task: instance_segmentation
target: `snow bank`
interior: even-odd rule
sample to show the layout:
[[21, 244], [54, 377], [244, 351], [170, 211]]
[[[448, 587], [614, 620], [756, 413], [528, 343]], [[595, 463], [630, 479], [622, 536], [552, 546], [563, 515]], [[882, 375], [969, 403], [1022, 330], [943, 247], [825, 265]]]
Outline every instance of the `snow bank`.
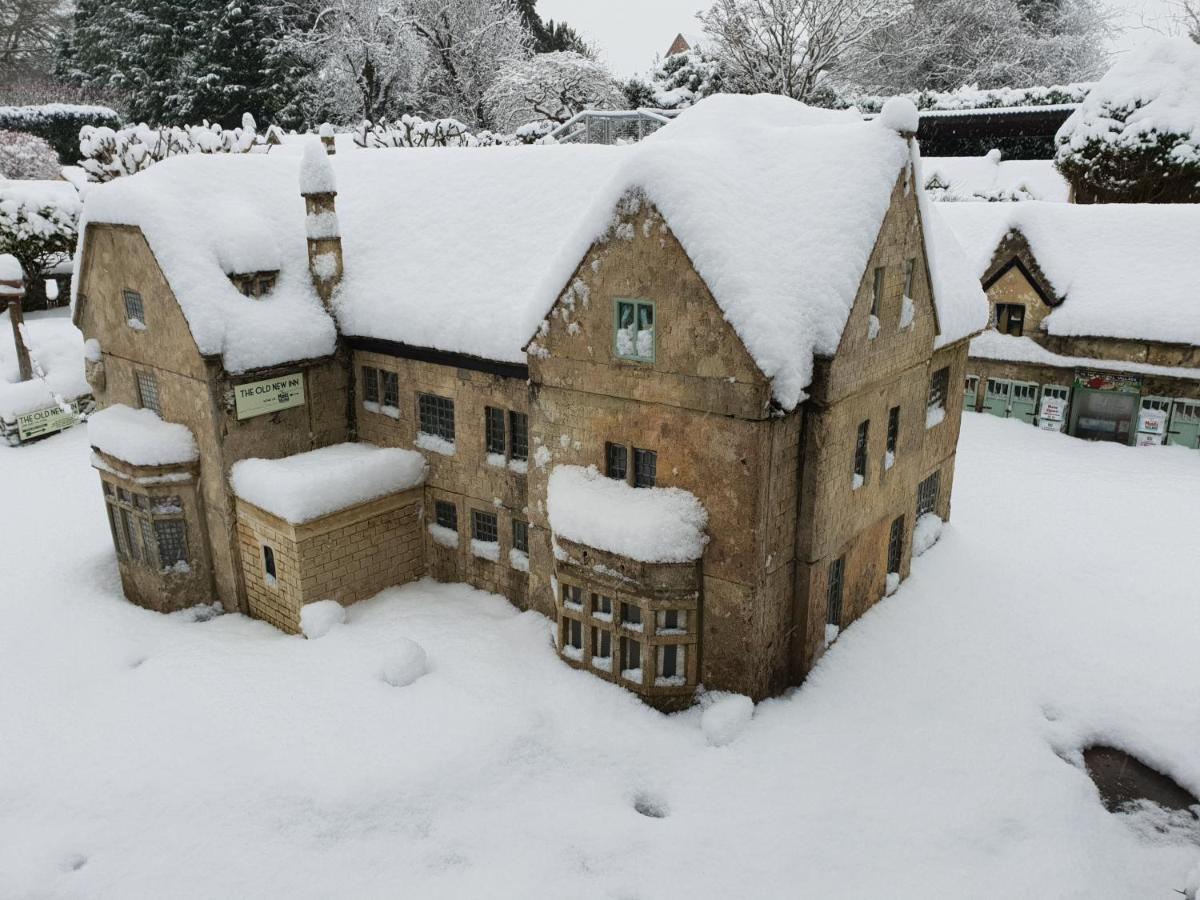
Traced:
[[925, 157], [923, 161], [924, 186], [930, 188], [933, 199], [946, 201], [1035, 200], [1065, 203], [1069, 197], [1070, 187], [1051, 160], [1004, 160], [994, 151], [984, 157]]
[[754, 710], [754, 703], [749, 697], [737, 694], [731, 694], [720, 697], [710, 704], [702, 713], [700, 726], [707, 742], [712, 746], [725, 746], [733, 742], [742, 732], [753, 716]]
[[[173, 289], [201, 354], [221, 356], [226, 370], [233, 372], [326, 356], [335, 351], [336, 327], [315, 292], [308, 267], [305, 212], [298, 181], [299, 161], [295, 157], [246, 154], [198, 154], [167, 159], [136, 175], [94, 186], [87, 193], [79, 229], [82, 236], [89, 222], [139, 226]], [[268, 297], [244, 297], [227, 277], [232, 274], [278, 270], [276, 285]], [[75, 272], [73, 291], [78, 292], [79, 272]]]
[[384, 664], [381, 676], [386, 683], [394, 687], [405, 687], [416, 681], [428, 671], [428, 662], [425, 650], [415, 642], [405, 637], [397, 637], [389, 641], [390, 659]]
[[969, 352], [970, 358], [992, 359], [1070, 368], [1083, 367], [1177, 378], [1186, 378], [1200, 381], [1200, 368], [1175, 367], [1117, 360], [1069, 356], [1053, 353], [1029, 337], [1019, 337], [1008, 335], [989, 329], [971, 341]]
[[912, 539], [912, 554], [914, 558], [922, 555], [937, 542], [940, 537], [944, 523], [936, 514], [928, 513], [919, 518], [914, 527]]
[[344, 443], [279, 459], [246, 459], [234, 464], [231, 471], [231, 484], [237, 496], [293, 524], [301, 524], [341, 510], [422, 484], [426, 473], [426, 462], [419, 453], [399, 448], [382, 448], [366, 443]]
[[93, 413], [88, 420], [88, 440], [94, 448], [133, 465], [142, 466], [160, 466], [182, 464], [195, 461], [200, 457], [193, 433], [184, 425], [165, 422], [150, 409], [135, 409], [118, 404]]
[[18, 382], [19, 372], [7, 311], [0, 312], [0, 417], [10, 421], [21, 415], [61, 402], [68, 402], [90, 393], [84, 370], [82, 336], [62, 310], [28, 313], [24, 323], [24, 330], [36, 376], [30, 381]]
[[323, 600], [305, 604], [301, 609], [300, 618], [301, 632], [307, 639], [316, 639], [324, 636], [336, 626], [344, 623], [346, 619], [346, 610], [341, 604], [334, 600]]
[[1052, 335], [1109, 337], [1200, 344], [1200, 307], [1196, 287], [1200, 282], [1200, 204], [1069, 204], [1029, 202], [1023, 203], [965, 203], [937, 204], [937, 210], [948, 223], [966, 252], [966, 262], [977, 279], [985, 274], [1002, 239], [1011, 231], [1019, 231], [1028, 242], [1053, 292], [1064, 301], [1043, 320], [1047, 331]]
[[704, 532], [707, 525], [707, 512], [694, 494], [678, 488], [634, 488], [623, 482], [604, 477], [593, 467], [559, 465], [552, 470], [548, 485], [547, 506], [551, 527], [555, 534], [572, 541], [644, 562], [677, 563], [689, 562], [700, 558], [708, 539]]

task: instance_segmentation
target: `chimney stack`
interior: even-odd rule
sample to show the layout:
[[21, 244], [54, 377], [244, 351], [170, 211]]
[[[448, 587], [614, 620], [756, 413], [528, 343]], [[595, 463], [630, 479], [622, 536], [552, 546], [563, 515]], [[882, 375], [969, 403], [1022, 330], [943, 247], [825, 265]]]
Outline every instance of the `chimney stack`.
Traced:
[[305, 148], [300, 169], [300, 188], [306, 207], [306, 228], [310, 273], [317, 291], [325, 307], [332, 313], [331, 299], [343, 273], [343, 252], [335, 206], [336, 186], [332, 166], [320, 142], [310, 141]]
[[0, 305], [6, 303], [14, 336], [20, 381], [30, 381], [33, 376], [31, 359], [24, 335], [22, 301], [25, 295], [23, 270], [18, 260], [9, 254], [0, 255]]

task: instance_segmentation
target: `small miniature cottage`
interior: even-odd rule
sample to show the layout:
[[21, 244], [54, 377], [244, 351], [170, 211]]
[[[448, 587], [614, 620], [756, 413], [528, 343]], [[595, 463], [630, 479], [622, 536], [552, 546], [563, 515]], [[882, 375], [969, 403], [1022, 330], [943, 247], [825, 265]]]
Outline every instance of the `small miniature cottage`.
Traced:
[[911, 105], [871, 123], [775, 97], [711, 97], [641, 145], [366, 151], [323, 157], [315, 140], [302, 161], [265, 156], [178, 158], [91, 191], [86, 206], [75, 321], [103, 350], [93, 372], [101, 405], [137, 407], [191, 432], [199, 454], [176, 470], [124, 458], [101, 431], [94, 439], [102, 480], [120, 490], [167, 475], [184, 510], [190, 582], [153, 530], [112, 528], [128, 596], [155, 609], [214, 600], [295, 631], [303, 604], [330, 597], [347, 603], [419, 575], [470, 583], [552, 617], [562, 658], [666, 708], [687, 704], [699, 683], [764, 698], [800, 681], [835, 636], [908, 574], [914, 526], [922, 516], [948, 517], [961, 406], [950, 391], [965, 375], [967, 341], [986, 324], [986, 304], [952, 237], [921, 191]]
[[953, 227], [990, 299], [991, 328], [971, 343], [964, 406], [1088, 439], [1140, 445], [1176, 444], [1194, 448], [1200, 446], [1200, 307], [1195, 286], [1200, 280], [1200, 207], [1189, 205], [1083, 205], [1027, 202], [1019, 203], [950, 203], [938, 207]]

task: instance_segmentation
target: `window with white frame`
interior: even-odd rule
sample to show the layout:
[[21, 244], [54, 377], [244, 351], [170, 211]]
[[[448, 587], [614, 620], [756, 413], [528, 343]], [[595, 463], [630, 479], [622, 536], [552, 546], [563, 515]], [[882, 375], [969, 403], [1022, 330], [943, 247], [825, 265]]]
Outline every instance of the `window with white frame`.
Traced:
[[662, 610], [657, 613], [656, 634], [683, 634], [687, 632], [688, 624], [688, 613], [684, 610]]
[[652, 301], [636, 300], [616, 300], [615, 304], [614, 323], [614, 353], [620, 359], [641, 362], [654, 362], [656, 349], [656, 337], [655, 306]]

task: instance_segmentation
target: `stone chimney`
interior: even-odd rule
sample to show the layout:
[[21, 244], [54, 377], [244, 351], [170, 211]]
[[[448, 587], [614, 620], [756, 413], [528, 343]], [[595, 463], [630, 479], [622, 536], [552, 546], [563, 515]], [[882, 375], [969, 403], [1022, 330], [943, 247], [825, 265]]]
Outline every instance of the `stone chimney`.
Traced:
[[31, 359], [24, 335], [22, 303], [25, 294], [23, 269], [16, 258], [8, 254], [0, 255], [0, 306], [7, 306], [15, 343], [20, 382], [29, 381], [33, 376]]
[[327, 122], [320, 125], [318, 134], [328, 156], [336, 154], [335, 135], [332, 125]]
[[336, 186], [332, 166], [320, 142], [310, 141], [305, 148], [300, 168], [300, 188], [306, 204], [306, 230], [310, 272], [314, 285], [326, 308], [332, 313], [331, 299], [343, 273], [343, 252], [335, 206]]

